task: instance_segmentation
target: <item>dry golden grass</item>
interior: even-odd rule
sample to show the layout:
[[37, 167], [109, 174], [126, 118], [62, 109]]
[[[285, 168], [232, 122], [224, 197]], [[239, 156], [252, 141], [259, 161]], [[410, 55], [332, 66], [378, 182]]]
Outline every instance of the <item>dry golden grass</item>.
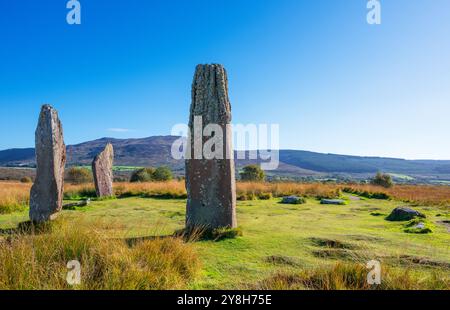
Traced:
[[342, 189], [348, 187], [358, 192], [379, 193], [384, 193], [396, 200], [427, 205], [450, 205], [450, 186], [412, 185], [396, 185], [391, 188], [386, 188], [370, 185], [348, 185], [339, 187]]
[[237, 197], [245, 200], [245, 197], [252, 199], [253, 198], [259, 198], [265, 194], [269, 193], [274, 197], [278, 197], [294, 195], [318, 198], [334, 198], [339, 196], [339, 188], [335, 185], [316, 183], [299, 183], [289, 182], [277, 183], [255, 182], [237, 182]]
[[[301, 183], [287, 182], [275, 183], [253, 182], [237, 182], [237, 196], [239, 200], [267, 199], [291, 195], [319, 198], [334, 198], [339, 196], [342, 190], [349, 189], [357, 194], [376, 194], [383, 193], [396, 200], [417, 204], [446, 206], [450, 205], [450, 186], [410, 185], [396, 185], [390, 189], [371, 185], [358, 185], [354, 184], [348, 185], [313, 183]], [[114, 185], [116, 197], [130, 197], [135, 196], [159, 198], [166, 198], [181, 199], [186, 198], [185, 182], [173, 180], [168, 182], [134, 183], [117, 183]], [[29, 193], [31, 185], [17, 182], [0, 182], [0, 214], [21, 210], [29, 204]], [[78, 199], [84, 197], [95, 197], [95, 190], [92, 184], [77, 185], [65, 184], [65, 199]]]
[[[72, 289], [97, 290], [101, 289], [114, 290], [121, 290], [184, 289], [200, 270], [200, 264], [192, 245], [186, 244], [181, 239], [171, 238], [144, 240], [129, 246], [124, 239], [112, 237], [110, 223], [105, 226], [100, 222], [86, 222], [81, 219], [75, 220], [68, 220], [60, 219], [37, 233], [30, 229], [15, 233], [9, 237], [7, 242], [0, 242], [0, 289], [24, 290], [35, 289]], [[68, 272], [67, 263], [76, 259], [81, 265], [81, 284], [75, 287], [69, 286], [65, 279]]]
[[403, 270], [395, 270], [385, 266], [382, 270], [381, 280], [381, 285], [373, 286], [369, 285], [367, 281], [367, 270], [364, 265], [356, 262], [350, 262], [346, 263], [338, 262], [333, 267], [323, 266], [310, 270], [303, 270], [299, 272], [281, 272], [263, 280], [251, 289], [274, 290], [371, 290], [375, 289], [380, 290], [450, 290], [450, 279], [446, 275], [436, 271], [430, 276], [419, 280], [413, 275], [409, 269]]
[[19, 211], [26, 208], [29, 202], [29, 192], [31, 187], [30, 183], [4, 182], [0, 182], [0, 214], [10, 213], [15, 211]]

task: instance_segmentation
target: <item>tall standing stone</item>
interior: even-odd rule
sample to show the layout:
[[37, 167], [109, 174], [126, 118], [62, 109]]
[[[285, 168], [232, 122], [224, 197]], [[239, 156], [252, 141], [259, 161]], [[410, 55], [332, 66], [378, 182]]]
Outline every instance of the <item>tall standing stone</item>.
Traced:
[[[232, 133], [228, 126], [231, 121], [231, 107], [228, 95], [228, 83], [226, 70], [220, 65], [215, 64], [211, 65], [197, 65], [192, 87], [192, 98], [189, 125], [191, 136], [188, 140], [188, 146], [186, 162], [186, 187], [188, 196], [186, 222], [187, 229], [198, 227], [209, 229], [225, 227], [235, 228], [237, 224], [236, 217], [236, 192], [234, 158], [228, 154], [232, 153]], [[196, 154], [195, 149], [199, 138], [202, 145], [211, 137], [202, 137], [199, 128], [202, 132], [210, 124], [217, 124], [222, 129], [223, 138], [219, 146], [223, 151], [223, 159], [198, 159], [202, 154]], [[200, 128], [195, 126], [197, 120], [200, 115], [202, 123]]]
[[98, 197], [111, 197], [114, 195], [113, 186], [113, 170], [114, 152], [112, 144], [108, 143], [105, 148], [101, 153], [96, 156], [92, 163], [92, 168], [94, 179], [96, 191]]
[[31, 189], [30, 198], [30, 208], [29, 215], [31, 221], [39, 223], [48, 221], [53, 219], [62, 208], [63, 193], [64, 187], [64, 172], [66, 160], [66, 147], [64, 143], [62, 126], [56, 110], [49, 105], [44, 105], [41, 109], [38, 125], [35, 133], [36, 155], [36, 159], [37, 169], [35, 182]]

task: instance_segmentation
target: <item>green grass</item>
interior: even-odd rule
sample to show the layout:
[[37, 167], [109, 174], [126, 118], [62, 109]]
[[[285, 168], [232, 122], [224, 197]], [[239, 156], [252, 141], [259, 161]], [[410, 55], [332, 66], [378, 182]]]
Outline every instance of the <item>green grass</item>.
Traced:
[[[445, 226], [438, 223], [444, 219], [437, 214], [449, 214], [441, 208], [414, 206], [415, 209], [427, 216], [427, 222], [433, 227], [431, 234], [414, 234], [404, 232], [406, 222], [388, 222], [383, 217], [372, 214], [389, 214], [394, 208], [405, 204], [396, 201], [367, 199], [361, 200], [349, 200], [346, 206], [322, 205], [315, 199], [308, 199], [304, 205], [285, 205], [279, 203], [281, 199], [263, 200], [239, 201], [237, 209], [238, 222], [243, 234], [233, 239], [201, 241], [193, 243], [202, 263], [202, 273], [188, 285], [193, 289], [220, 289], [261, 288], [279, 275], [296, 275], [300, 273], [308, 273], [308, 277], [313, 277], [314, 270], [329, 270], [346, 268], [336, 267], [336, 263], [345, 264], [357, 263], [363, 265], [370, 260], [377, 259], [394, 274], [408, 274], [408, 281], [424, 283], [437, 276], [448, 290], [448, 278], [443, 278], [443, 273], [448, 276], [450, 268], [450, 234]], [[75, 218], [83, 216], [85, 220], [95, 222], [99, 220], [114, 223], [114, 228], [110, 228], [109, 233], [123, 235], [127, 238], [135, 238], [171, 235], [184, 227], [185, 217], [185, 200], [168, 200], [137, 198], [128, 198], [104, 201], [94, 201], [88, 206], [75, 211], [63, 211], [64, 217]], [[0, 215], [0, 228], [15, 227], [19, 222], [27, 219], [26, 212]]]

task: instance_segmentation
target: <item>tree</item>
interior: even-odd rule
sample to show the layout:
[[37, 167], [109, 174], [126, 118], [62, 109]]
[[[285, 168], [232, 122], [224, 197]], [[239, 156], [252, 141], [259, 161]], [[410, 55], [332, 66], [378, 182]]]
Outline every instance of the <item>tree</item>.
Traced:
[[387, 188], [389, 188], [393, 186], [394, 185], [391, 175], [378, 172], [375, 177], [371, 180], [371, 184], [373, 185], [380, 186]]
[[67, 179], [73, 184], [82, 184], [92, 182], [93, 180], [92, 172], [89, 169], [85, 168], [77, 167], [73, 167], [69, 169]]
[[153, 177], [155, 172], [155, 169], [151, 167], [147, 167], [149, 168], [142, 168], [135, 171], [133, 173], [131, 177], [130, 182], [134, 183], [141, 182], [149, 182], [153, 181]]
[[257, 165], [249, 165], [243, 168], [243, 172], [240, 173], [241, 180], [246, 181], [264, 181], [265, 179], [265, 174], [263, 170]]
[[167, 167], [165, 166], [161, 166], [156, 169], [153, 174], [153, 180], [162, 182], [171, 180], [173, 179], [173, 175], [171, 170]]

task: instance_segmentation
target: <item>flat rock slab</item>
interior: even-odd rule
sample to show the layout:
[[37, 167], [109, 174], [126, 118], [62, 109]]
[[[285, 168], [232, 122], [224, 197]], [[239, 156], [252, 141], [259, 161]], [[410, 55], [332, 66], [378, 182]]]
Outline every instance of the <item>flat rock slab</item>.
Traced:
[[321, 202], [321, 204], [330, 205], [345, 205], [345, 201], [340, 199], [322, 199]]
[[408, 221], [413, 219], [417, 217], [422, 218], [423, 218], [427, 217], [423, 214], [413, 209], [406, 207], [399, 207], [394, 209], [391, 213], [386, 219], [386, 220], [391, 221]]

